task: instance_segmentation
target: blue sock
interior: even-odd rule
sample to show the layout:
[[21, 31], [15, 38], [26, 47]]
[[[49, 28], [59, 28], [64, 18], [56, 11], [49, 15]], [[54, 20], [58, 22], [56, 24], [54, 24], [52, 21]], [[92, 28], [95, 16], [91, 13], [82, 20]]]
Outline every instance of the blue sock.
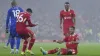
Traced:
[[16, 49], [20, 50], [19, 49], [20, 45], [20, 39], [22, 38], [18, 37], [16, 39]]
[[9, 45], [10, 41], [10, 37], [9, 37], [7, 42], [6, 45], [7, 47]]
[[11, 47], [11, 49], [14, 49], [15, 39], [14, 37], [11, 37], [10, 43]]

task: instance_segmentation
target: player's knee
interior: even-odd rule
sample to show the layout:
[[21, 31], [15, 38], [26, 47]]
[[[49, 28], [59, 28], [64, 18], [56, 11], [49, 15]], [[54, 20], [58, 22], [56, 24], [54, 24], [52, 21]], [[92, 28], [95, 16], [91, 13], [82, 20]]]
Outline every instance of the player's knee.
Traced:
[[31, 34], [31, 38], [35, 38], [35, 36], [32, 32]]
[[27, 44], [29, 42], [26, 40], [23, 42]]
[[63, 48], [62, 47], [60, 54], [62, 55], [66, 55], [67, 54], [67, 50]]

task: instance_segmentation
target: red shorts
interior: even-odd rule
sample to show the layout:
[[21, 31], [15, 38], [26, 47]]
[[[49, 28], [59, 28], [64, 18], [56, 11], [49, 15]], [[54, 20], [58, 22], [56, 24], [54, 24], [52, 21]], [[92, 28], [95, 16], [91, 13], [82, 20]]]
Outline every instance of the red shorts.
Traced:
[[26, 39], [30, 37], [34, 37], [34, 33], [30, 30], [26, 28], [27, 29], [17, 30], [16, 30], [18, 34], [23, 38], [21, 39]]
[[69, 28], [72, 26], [74, 26], [74, 24], [69, 25], [67, 24], [63, 24], [63, 33], [65, 34], [69, 33]]

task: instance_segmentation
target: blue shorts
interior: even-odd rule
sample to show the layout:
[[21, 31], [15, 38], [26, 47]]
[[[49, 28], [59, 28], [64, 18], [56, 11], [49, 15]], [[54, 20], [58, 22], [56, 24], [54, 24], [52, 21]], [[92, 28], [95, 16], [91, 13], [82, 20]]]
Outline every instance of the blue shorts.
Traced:
[[10, 37], [11, 35], [14, 39], [14, 37], [18, 37], [18, 35], [16, 31], [16, 27], [10, 27]]

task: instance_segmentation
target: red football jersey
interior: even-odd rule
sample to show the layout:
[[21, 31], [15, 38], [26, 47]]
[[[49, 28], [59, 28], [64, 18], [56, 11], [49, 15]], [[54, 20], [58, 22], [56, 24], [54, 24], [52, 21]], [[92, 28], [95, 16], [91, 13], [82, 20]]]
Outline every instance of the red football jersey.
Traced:
[[[30, 16], [31, 15], [27, 12], [21, 12], [18, 17], [17, 19], [16, 28], [18, 30], [25, 29], [27, 27], [32, 27], [37, 25], [31, 23]], [[27, 25], [27, 23], [28, 23], [28, 24]]]
[[78, 35], [79, 34], [75, 34], [74, 32], [74, 34], [64, 38], [65, 43], [66, 41], [66, 46], [67, 48], [76, 49], [78, 45], [79, 44], [73, 43], [69, 43], [72, 41], [78, 41], [79, 40]]
[[63, 19], [63, 24], [65, 25], [68, 24], [66, 25], [70, 25], [74, 24], [72, 19], [74, 19], [72, 18], [76, 16], [75, 15], [74, 10], [69, 9], [68, 11], [64, 10], [63, 9], [60, 13], [60, 18]]

